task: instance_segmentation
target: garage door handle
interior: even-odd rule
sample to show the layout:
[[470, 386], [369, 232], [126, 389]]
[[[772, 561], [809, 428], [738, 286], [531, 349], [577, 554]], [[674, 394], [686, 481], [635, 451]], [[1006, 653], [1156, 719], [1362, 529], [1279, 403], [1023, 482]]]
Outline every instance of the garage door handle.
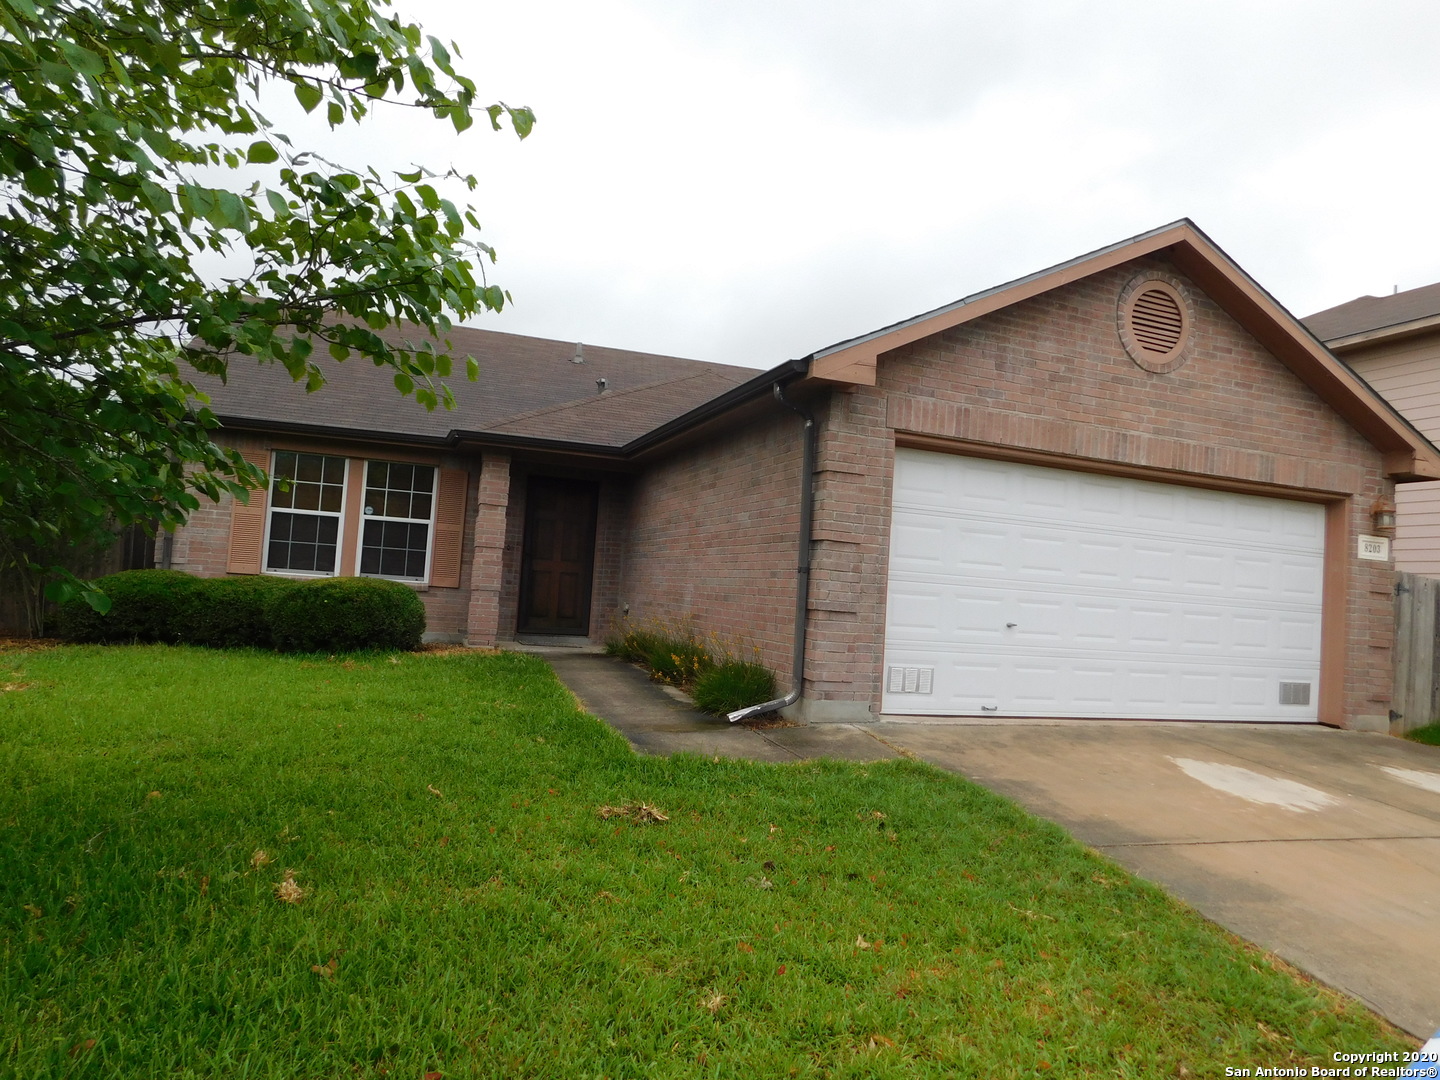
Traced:
[[1007, 628], [1015, 628], [1019, 625], [1014, 622], [1009, 622], [1005, 624]]
[[982, 706], [981, 711], [993, 712], [998, 711], [998, 706], [992, 706]]

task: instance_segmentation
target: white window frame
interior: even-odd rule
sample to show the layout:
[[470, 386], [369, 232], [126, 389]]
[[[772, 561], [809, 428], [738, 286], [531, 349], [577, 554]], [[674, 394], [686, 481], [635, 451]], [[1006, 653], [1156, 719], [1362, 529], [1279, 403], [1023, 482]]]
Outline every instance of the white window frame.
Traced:
[[[310, 579], [340, 576], [340, 569], [343, 562], [342, 555], [345, 544], [345, 524], [350, 494], [349, 487], [350, 459], [342, 455], [293, 450], [271, 450], [270, 455], [270, 485], [266, 492], [266, 509], [264, 534], [262, 542], [262, 573], [275, 576]], [[269, 552], [273, 515], [278, 512], [325, 517], [338, 517], [336, 544], [336, 566], [332, 572], [283, 569], [272, 569], [269, 565]], [[328, 458], [338, 458], [342, 460], [341, 508], [338, 512], [279, 507], [274, 505], [275, 475], [275, 459], [279, 453], [290, 453]]]
[[[365, 460], [361, 470], [359, 498], [361, 508], [354, 546], [356, 576], [376, 578], [412, 584], [428, 585], [431, 577], [434, 548], [436, 515], [438, 510], [440, 467], [426, 463], [375, 458]], [[429, 518], [424, 520], [427, 526], [427, 535], [424, 570], [422, 577], [395, 576], [376, 573], [368, 574], [362, 572], [365, 526], [368, 521], [420, 524], [422, 519], [415, 518], [403, 518], [364, 513], [365, 492], [368, 485], [369, 466], [373, 463], [392, 465], [407, 465], [417, 468], [429, 468], [432, 473], [432, 480]]]

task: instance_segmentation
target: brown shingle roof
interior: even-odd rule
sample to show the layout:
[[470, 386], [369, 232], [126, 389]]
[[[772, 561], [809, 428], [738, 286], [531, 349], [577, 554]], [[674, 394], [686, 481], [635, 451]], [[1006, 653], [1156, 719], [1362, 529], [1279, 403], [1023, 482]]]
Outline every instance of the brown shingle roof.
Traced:
[[[255, 426], [267, 423], [431, 439], [444, 438], [454, 431], [524, 436], [598, 446], [620, 446], [759, 374], [754, 369], [584, 344], [584, 363], [573, 363], [577, 344], [457, 326], [450, 333], [455, 373], [447, 379], [457, 407], [429, 412], [393, 387], [393, 369], [356, 359], [342, 363], [320, 362], [328, 383], [311, 395], [292, 382], [283, 367], [238, 356], [231, 359], [227, 384], [205, 375], [191, 380], [211, 397], [211, 410], [234, 426]], [[468, 353], [477, 359], [481, 373], [475, 383], [467, 379], [462, 358]], [[385, 334], [392, 339], [424, 333], [412, 328]], [[602, 377], [607, 382], [603, 394], [596, 385]]]
[[1399, 326], [1422, 319], [1440, 315], [1440, 282], [1382, 297], [1366, 295], [1311, 315], [1300, 320], [1322, 341], [1329, 342], [1388, 327]]

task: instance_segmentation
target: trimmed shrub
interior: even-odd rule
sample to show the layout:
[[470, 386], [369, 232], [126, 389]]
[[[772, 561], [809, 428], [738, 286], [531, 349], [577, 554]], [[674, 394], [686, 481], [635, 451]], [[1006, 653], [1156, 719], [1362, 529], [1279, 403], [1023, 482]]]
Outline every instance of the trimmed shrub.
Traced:
[[721, 714], [775, 699], [775, 685], [772, 673], [763, 664], [741, 661], [729, 661], [713, 667], [699, 676], [692, 691], [694, 705], [702, 711]]
[[180, 571], [151, 569], [121, 572], [98, 579], [93, 583], [111, 600], [111, 608], [105, 615], [96, 611], [82, 598], [74, 598], [61, 605], [57, 622], [60, 635], [70, 641], [98, 643], [159, 642], [173, 643], [182, 640], [183, 623], [202, 580]]
[[266, 608], [283, 592], [298, 586], [293, 580], [272, 576], [256, 575], [201, 579], [181, 617], [180, 640], [190, 644], [219, 648], [239, 648], [248, 647], [268, 649], [273, 646], [272, 631]]
[[414, 589], [398, 582], [366, 578], [329, 578], [295, 584], [271, 595], [265, 606], [275, 647], [283, 651], [334, 652], [368, 649], [417, 649], [425, 629], [424, 606]]

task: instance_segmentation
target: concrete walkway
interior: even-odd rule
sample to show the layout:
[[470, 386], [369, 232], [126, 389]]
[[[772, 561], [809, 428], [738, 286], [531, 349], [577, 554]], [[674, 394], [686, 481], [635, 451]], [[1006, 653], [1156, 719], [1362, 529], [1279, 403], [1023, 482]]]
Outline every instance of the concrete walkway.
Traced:
[[1345, 732], [1307, 725], [1160, 724], [1123, 722], [837, 724], [751, 729], [696, 711], [620, 660], [572, 649], [545, 649], [544, 655], [589, 712], [610, 722], [641, 753], [664, 755], [681, 752], [779, 762], [825, 757], [867, 762], [909, 753], [1008, 796], [1235, 933], [1275, 953], [1314, 977], [1361, 1000], [1413, 1036], [1426, 1040], [1440, 1025], [1440, 750], [1374, 734]]
[[680, 752], [772, 762], [790, 762], [823, 757], [856, 761], [871, 761], [898, 756], [895, 752], [874, 737], [866, 726], [840, 724], [819, 726], [753, 727], [728, 723], [725, 718], [698, 712], [684, 699], [670, 694], [635, 666], [612, 657], [571, 649], [547, 649], [542, 652], [561, 680], [577, 697], [586, 711], [605, 720], [624, 735], [637, 752], [664, 756]]

